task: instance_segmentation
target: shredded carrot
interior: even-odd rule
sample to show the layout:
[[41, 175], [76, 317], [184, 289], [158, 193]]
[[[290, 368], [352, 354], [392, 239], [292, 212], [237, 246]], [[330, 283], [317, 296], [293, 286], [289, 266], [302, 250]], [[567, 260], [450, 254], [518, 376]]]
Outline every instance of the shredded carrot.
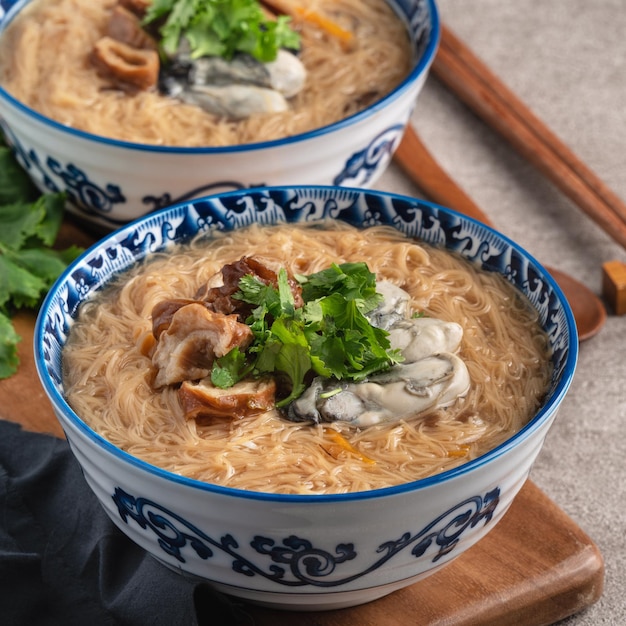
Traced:
[[338, 458], [341, 452], [347, 452], [362, 461], [369, 464], [375, 464], [376, 462], [372, 459], [364, 455], [360, 452], [339, 432], [332, 428], [323, 428], [323, 433], [332, 440], [332, 445], [321, 445], [329, 454], [335, 458]]
[[263, 0], [262, 3], [270, 7], [274, 10], [296, 18], [300, 18], [317, 26], [329, 34], [339, 39], [343, 45], [350, 45], [353, 36], [351, 32], [345, 29], [329, 18], [312, 9], [307, 8], [303, 6], [296, 0]]
[[470, 445], [460, 445], [457, 449], [453, 450], [447, 450], [447, 456], [453, 458], [466, 456], [470, 450]]
[[350, 43], [352, 39], [352, 33], [343, 28], [330, 19], [310, 9], [298, 6], [294, 9], [297, 15], [301, 16], [305, 20], [315, 24], [328, 33], [336, 37], [346, 44]]

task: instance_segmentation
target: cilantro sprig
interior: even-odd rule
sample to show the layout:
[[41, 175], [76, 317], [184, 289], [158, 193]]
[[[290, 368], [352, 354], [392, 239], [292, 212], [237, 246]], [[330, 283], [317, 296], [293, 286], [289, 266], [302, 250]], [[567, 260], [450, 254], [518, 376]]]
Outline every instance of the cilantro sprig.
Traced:
[[281, 47], [292, 49], [298, 49], [300, 45], [299, 35], [289, 27], [290, 18], [286, 16], [278, 16], [276, 20], [267, 20], [257, 0], [154, 0], [148, 9], [143, 21], [144, 25], [159, 22], [160, 47], [170, 57], [178, 49], [181, 38], [185, 38], [190, 46], [192, 59], [204, 56], [218, 56], [230, 59], [237, 52], [247, 53], [262, 62], [273, 61]]
[[40, 195], [26, 174], [16, 161], [0, 135], [0, 379], [9, 377], [17, 371], [19, 364], [17, 345], [21, 339], [12, 322], [12, 316], [18, 309], [36, 309], [42, 298], [63, 270], [82, 250], [74, 246], [61, 251], [52, 248], [62, 221], [66, 195], [61, 193]]
[[296, 308], [286, 271], [282, 268], [278, 274], [278, 288], [268, 285], [251, 275], [244, 276], [234, 297], [255, 306], [248, 321], [255, 339], [245, 355], [237, 348], [217, 360], [212, 371], [212, 381], [216, 386], [227, 388], [248, 375], [282, 374], [290, 381], [291, 390], [288, 396], [277, 403], [278, 408], [287, 405], [304, 391], [308, 374], [334, 378], [341, 380], [359, 381], [374, 373], [388, 368], [402, 359], [399, 352], [391, 349], [387, 332], [371, 325], [366, 314], [377, 307], [383, 297], [376, 292], [375, 276], [364, 263], [347, 263], [339, 265], [334, 264], [329, 268], [310, 275], [296, 277], [302, 286], [303, 306]]

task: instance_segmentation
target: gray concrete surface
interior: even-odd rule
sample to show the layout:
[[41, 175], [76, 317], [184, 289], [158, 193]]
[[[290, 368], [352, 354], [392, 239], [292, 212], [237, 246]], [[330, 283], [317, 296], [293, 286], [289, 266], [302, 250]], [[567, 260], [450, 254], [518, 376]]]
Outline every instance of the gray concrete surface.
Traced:
[[[621, 0], [438, 0], [442, 20], [475, 51], [512, 90], [621, 197], [626, 200], [626, 4]], [[605, 590], [599, 602], [561, 623], [569, 626], [626, 625], [626, 316], [610, 315], [600, 334], [582, 343], [576, 377], [530, 477], [597, 543], [605, 559]], [[418, 100], [413, 123], [438, 160], [491, 217], [499, 229], [525, 247], [542, 262], [570, 273], [601, 295], [601, 265], [614, 258], [626, 263], [626, 252], [556, 188], [431, 76]], [[393, 164], [376, 186], [380, 189], [419, 196], [423, 195]]]

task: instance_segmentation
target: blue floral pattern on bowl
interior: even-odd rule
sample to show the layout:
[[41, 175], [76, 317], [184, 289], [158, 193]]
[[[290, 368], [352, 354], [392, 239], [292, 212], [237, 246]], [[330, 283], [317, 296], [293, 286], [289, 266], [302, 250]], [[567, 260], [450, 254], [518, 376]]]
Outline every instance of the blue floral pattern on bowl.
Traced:
[[[401, 536], [381, 543], [372, 555], [364, 555], [369, 565], [361, 571], [344, 576], [338, 571], [342, 564], [357, 558], [358, 546], [351, 542], [339, 543], [332, 551], [318, 546], [308, 539], [293, 535], [282, 538], [280, 542], [264, 533], [255, 535], [249, 545], [255, 555], [267, 558], [254, 562], [242, 554], [243, 543], [230, 533], [220, 534], [219, 539], [211, 536], [180, 516], [155, 502], [145, 498], [132, 496], [118, 486], [112, 496], [120, 517], [126, 525], [133, 519], [141, 528], [156, 535], [161, 550], [185, 564], [185, 549], [190, 547], [201, 560], [211, 559], [218, 551], [229, 556], [233, 571], [248, 577], [260, 576], [280, 585], [291, 587], [307, 586], [328, 588], [342, 586], [376, 571], [401, 552], [409, 549], [414, 557], [419, 558], [432, 548], [434, 553], [431, 559], [433, 563], [452, 552], [465, 532], [481, 523], [489, 524], [499, 503], [499, 488], [495, 488], [483, 497], [477, 495], [461, 502], [443, 513], [419, 531], [407, 531]], [[268, 565], [260, 564], [264, 560]]]

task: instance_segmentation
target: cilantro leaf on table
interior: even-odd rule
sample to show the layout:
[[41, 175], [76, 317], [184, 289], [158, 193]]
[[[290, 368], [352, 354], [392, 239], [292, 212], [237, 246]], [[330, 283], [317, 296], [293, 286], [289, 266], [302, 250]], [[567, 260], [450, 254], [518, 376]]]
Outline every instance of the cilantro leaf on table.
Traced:
[[21, 339], [12, 324], [10, 319], [6, 316], [0, 313], [0, 379], [8, 378], [16, 371], [19, 365], [19, 361], [17, 353], [17, 345]]
[[0, 133], [0, 206], [17, 202], [29, 202], [33, 201], [38, 197], [39, 193], [28, 175], [15, 159], [11, 151], [5, 144]]
[[55, 240], [63, 218], [65, 195], [59, 194], [46, 194], [41, 196], [33, 202], [29, 203], [28, 209], [25, 208], [25, 202], [21, 200], [0, 207], [0, 216], [2, 220], [2, 229], [0, 233], [0, 244], [14, 250], [39, 244], [46, 246], [52, 246]]
[[0, 246], [0, 314], [10, 315], [9, 304], [14, 309], [25, 307], [34, 307], [45, 287], [44, 281], [31, 273], [20, 265], [15, 253]]
[[16, 372], [19, 365], [17, 346], [20, 338], [11, 321], [11, 316], [21, 308], [36, 309], [56, 279], [73, 259], [83, 251], [75, 245], [61, 251], [53, 248], [64, 214], [65, 194], [61, 193], [40, 195], [17, 163], [7, 147], [0, 143], [0, 225], [0, 379], [9, 377]]
[[275, 21], [266, 18], [257, 0], [154, 0], [147, 10], [143, 23], [148, 24], [160, 21], [159, 33], [161, 37], [160, 46], [166, 55], [174, 55], [179, 46], [181, 38], [185, 38], [189, 44], [192, 58], [204, 56], [219, 56], [230, 60], [236, 52], [248, 53], [263, 63], [274, 60], [280, 48], [298, 49], [300, 44], [299, 35], [289, 27], [290, 18], [279, 15]]

